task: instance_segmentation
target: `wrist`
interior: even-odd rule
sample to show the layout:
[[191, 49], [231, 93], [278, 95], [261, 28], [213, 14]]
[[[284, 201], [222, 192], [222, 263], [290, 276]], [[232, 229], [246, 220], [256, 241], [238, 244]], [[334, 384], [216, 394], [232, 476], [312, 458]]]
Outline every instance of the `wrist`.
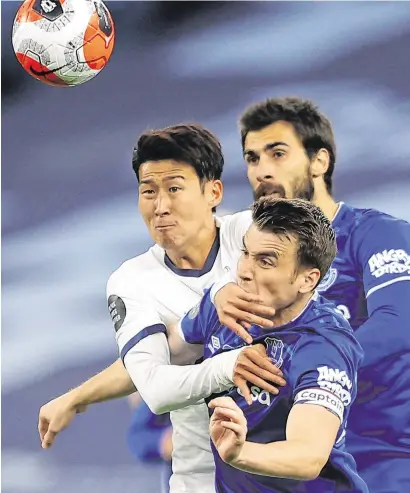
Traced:
[[75, 409], [80, 408], [84, 406], [87, 406], [89, 403], [84, 397], [80, 388], [75, 388], [67, 393], [66, 395], [65, 393], [66, 400], [70, 408]]
[[221, 391], [226, 390], [230, 388], [234, 385], [234, 380], [235, 370], [237, 363], [238, 358], [240, 353], [246, 348], [242, 347], [237, 349], [236, 349], [222, 353], [216, 357], [210, 360], [220, 364], [220, 368], [221, 380], [220, 378]]
[[215, 305], [215, 298], [219, 291], [223, 288], [228, 284], [232, 283], [236, 283], [235, 282], [231, 277], [226, 277], [219, 281], [214, 283], [210, 291], [210, 298], [211, 302]]
[[246, 449], [246, 443], [248, 442], [244, 442], [244, 443], [237, 447], [237, 449], [233, 455], [233, 456], [229, 458], [230, 459], [225, 462], [234, 467], [238, 469], [241, 469], [245, 463], [245, 460], [246, 450], [244, 452], [244, 448]]

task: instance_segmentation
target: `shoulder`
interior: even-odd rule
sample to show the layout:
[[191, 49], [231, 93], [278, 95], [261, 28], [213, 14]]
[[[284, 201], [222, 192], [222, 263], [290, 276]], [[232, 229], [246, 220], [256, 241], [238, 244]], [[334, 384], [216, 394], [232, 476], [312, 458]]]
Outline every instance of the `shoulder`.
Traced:
[[330, 326], [350, 332], [352, 332], [352, 329], [349, 323], [334, 303], [328, 300], [316, 292], [315, 292], [309, 306], [308, 307], [302, 317], [303, 323], [310, 325], [318, 330], [320, 334], [320, 327]]
[[252, 222], [252, 214], [250, 209], [230, 214], [220, 216], [216, 216], [216, 220], [219, 225], [226, 228], [230, 226], [234, 226], [243, 222]]
[[324, 344], [337, 350], [346, 353], [345, 351], [357, 353], [359, 357], [363, 351], [354, 335], [354, 331], [347, 320], [339, 309], [331, 302], [318, 294], [315, 300], [313, 300], [309, 308], [303, 321], [303, 325], [310, 329], [304, 331], [304, 335], [301, 342], [303, 344], [310, 341], [312, 344], [314, 341], [319, 345]]
[[239, 234], [244, 234], [252, 223], [252, 214], [250, 210], [245, 210], [237, 213], [226, 215], [219, 217], [219, 216], [215, 218], [217, 224], [220, 228], [221, 236], [227, 236]]
[[381, 211], [374, 209], [369, 209], [351, 208], [355, 218], [355, 222], [354, 235], [364, 238], [368, 233], [380, 234], [384, 232], [401, 231], [410, 231], [410, 223], [402, 219], [397, 218]]
[[157, 271], [165, 270], [164, 268], [158, 261], [156, 257], [156, 245], [147, 251], [122, 263], [110, 276], [107, 283], [107, 288], [126, 290], [137, 290], [146, 287], [147, 283]]

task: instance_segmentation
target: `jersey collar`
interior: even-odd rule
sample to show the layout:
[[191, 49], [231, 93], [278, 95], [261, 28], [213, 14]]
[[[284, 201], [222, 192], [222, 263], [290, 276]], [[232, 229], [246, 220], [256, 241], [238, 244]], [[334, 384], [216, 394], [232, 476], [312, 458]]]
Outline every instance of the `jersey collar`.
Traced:
[[217, 228], [216, 236], [203, 268], [201, 269], [181, 269], [176, 266], [171, 260], [165, 252], [164, 258], [164, 262], [167, 267], [178, 276], [189, 277], [200, 277], [210, 272], [214, 264], [219, 251], [220, 245], [220, 230], [221, 229]]

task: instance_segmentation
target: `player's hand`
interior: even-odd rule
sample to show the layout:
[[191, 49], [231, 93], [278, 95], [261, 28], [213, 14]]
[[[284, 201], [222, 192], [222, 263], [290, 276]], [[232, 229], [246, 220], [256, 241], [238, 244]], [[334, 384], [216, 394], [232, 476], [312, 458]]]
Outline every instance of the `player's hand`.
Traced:
[[87, 409], [87, 406], [74, 405], [71, 394], [67, 393], [53, 400], [42, 406], [39, 412], [38, 430], [39, 432], [42, 449], [50, 448], [53, 444], [58, 433], [68, 427], [74, 418], [75, 414], [83, 412]]
[[279, 389], [271, 383], [281, 386], [287, 385], [284, 379], [282, 371], [276, 366], [272, 362], [268, 356], [265, 347], [261, 343], [256, 345], [246, 347], [240, 352], [235, 364], [233, 376], [233, 381], [249, 405], [253, 403], [251, 393], [247, 383], [251, 383], [262, 389], [275, 395], [279, 393]]
[[235, 283], [229, 283], [219, 290], [215, 295], [214, 302], [220, 322], [238, 335], [249, 344], [253, 341], [246, 329], [250, 328], [253, 323], [265, 328], [272, 328], [274, 325], [270, 318], [274, 316], [275, 310], [262, 304], [263, 300], [257, 295], [248, 293]]
[[212, 400], [208, 405], [214, 409], [210, 422], [209, 429], [211, 438], [222, 460], [227, 463], [232, 463], [238, 458], [246, 439], [247, 429], [247, 421], [242, 411], [230, 397], [220, 397]]

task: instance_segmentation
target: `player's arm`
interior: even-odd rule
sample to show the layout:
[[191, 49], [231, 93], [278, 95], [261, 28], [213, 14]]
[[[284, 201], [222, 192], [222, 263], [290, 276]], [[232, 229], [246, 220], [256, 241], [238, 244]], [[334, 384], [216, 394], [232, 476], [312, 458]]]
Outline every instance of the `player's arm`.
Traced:
[[354, 256], [359, 268], [363, 273], [364, 289], [367, 301], [368, 320], [356, 330], [355, 335], [365, 350], [363, 367], [373, 366], [398, 353], [410, 350], [410, 333], [409, 329], [410, 307], [410, 223], [388, 217], [369, 217], [361, 228], [355, 231], [353, 238]]
[[[318, 476], [328, 460], [340, 426], [340, 419], [323, 407], [315, 405], [295, 405], [289, 414], [286, 427], [286, 440], [265, 444], [244, 441], [246, 434], [246, 420], [242, 411], [231, 398], [218, 398], [212, 401], [212, 405], [215, 409], [214, 414], [211, 419], [211, 435], [222, 459], [238, 469], [260, 475], [301, 480], [312, 480]], [[236, 433], [235, 439], [237, 441], [244, 440], [239, 454], [234, 446], [225, 446], [221, 443], [218, 447], [212, 427], [218, 426], [218, 421], [225, 424], [226, 429], [232, 430]]]
[[[120, 358], [112, 365], [74, 389], [42, 406], [39, 413], [38, 430], [43, 448], [49, 448], [53, 443], [58, 433], [68, 427], [77, 413], [85, 411], [88, 405], [125, 396], [135, 392], [136, 388]], [[156, 312], [150, 308], [149, 299], [146, 303], [143, 296], [139, 297], [134, 284], [128, 285], [125, 271], [121, 268], [112, 274], [107, 284], [108, 308], [113, 320], [118, 344], [120, 345], [121, 351], [125, 351], [139, 340], [142, 336], [159, 332], [165, 333], [166, 329]]]
[[293, 388], [294, 404], [289, 414], [286, 426], [286, 440], [265, 444], [259, 444], [245, 441], [246, 433], [246, 420], [241, 410], [231, 398], [216, 398], [209, 405], [216, 410], [211, 418], [210, 427], [211, 437], [222, 459], [238, 469], [262, 475], [303, 480], [311, 480], [316, 478], [328, 460], [333, 446], [337, 438], [343, 439], [342, 423], [356, 394], [357, 371], [362, 355], [362, 350], [354, 337], [335, 334], [335, 340], [332, 344], [317, 336], [309, 336], [309, 339], [301, 342], [294, 352], [290, 369], [289, 383]]
[[88, 405], [121, 397], [131, 394], [136, 390], [132, 381], [121, 360], [118, 360], [110, 366], [88, 380], [78, 387], [56, 398], [42, 406], [39, 412], [38, 427], [41, 443], [43, 448], [47, 448], [51, 447], [58, 433], [68, 427], [77, 414], [85, 411]]
[[[267, 359], [266, 354], [260, 354], [257, 348], [243, 348], [218, 355], [199, 364], [190, 364], [186, 366], [170, 365], [170, 348], [164, 333], [150, 335], [142, 339], [124, 354], [124, 363], [130, 375], [143, 399], [154, 413], [160, 414], [178, 409], [195, 403], [213, 393], [218, 393], [228, 389], [235, 384], [241, 387], [247, 396], [248, 392], [247, 381], [259, 385], [263, 388], [274, 393], [279, 392], [270, 382], [283, 385], [282, 373]], [[181, 364], [194, 361], [203, 355], [204, 332], [201, 324], [216, 316], [214, 308], [206, 294], [200, 306], [196, 307], [181, 321], [178, 331], [173, 330], [169, 338], [172, 354]]]

